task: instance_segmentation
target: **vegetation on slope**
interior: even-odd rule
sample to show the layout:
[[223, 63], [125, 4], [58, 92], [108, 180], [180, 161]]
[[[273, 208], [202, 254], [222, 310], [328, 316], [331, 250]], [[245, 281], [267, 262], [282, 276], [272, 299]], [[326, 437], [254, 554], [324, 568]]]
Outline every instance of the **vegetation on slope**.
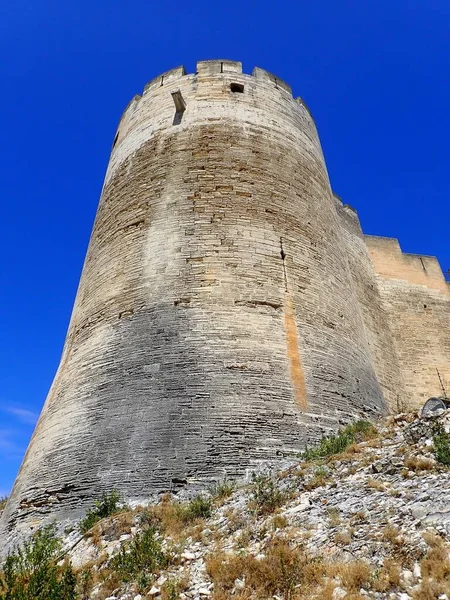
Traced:
[[211, 487], [208, 492], [181, 503], [167, 493], [157, 504], [132, 510], [123, 506], [116, 491], [103, 495], [88, 512], [79, 525], [82, 535], [72, 548], [64, 563], [61, 559], [61, 543], [56, 539], [54, 526], [41, 529], [23, 546], [12, 553], [3, 565], [0, 588], [0, 600], [104, 600], [109, 597], [133, 599], [136, 594], [157, 600], [209, 597], [213, 600], [264, 600], [275, 597], [284, 600], [356, 600], [400, 598], [403, 593], [413, 600], [431, 600], [443, 594], [450, 595], [450, 545], [443, 533], [431, 528], [421, 532], [404, 517], [393, 521], [397, 497], [403, 507], [431, 483], [440, 486], [436, 473], [450, 482], [450, 472], [443, 466], [450, 462], [449, 436], [441, 425], [435, 425], [426, 443], [405, 442], [401, 428], [408, 428], [413, 419], [402, 421], [402, 417], [380, 425], [380, 433], [368, 422], [359, 422], [323, 439], [315, 448], [308, 449], [293, 466], [283, 472], [254, 474], [249, 484], [236, 488], [225, 480]]

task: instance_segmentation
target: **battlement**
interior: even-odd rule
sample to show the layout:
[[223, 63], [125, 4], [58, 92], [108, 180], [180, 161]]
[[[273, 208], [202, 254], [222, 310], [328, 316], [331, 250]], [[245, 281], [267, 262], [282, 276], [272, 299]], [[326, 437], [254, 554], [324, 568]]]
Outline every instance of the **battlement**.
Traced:
[[427, 255], [423, 255], [403, 252], [399, 243], [398, 239], [378, 236], [364, 235], [365, 239], [376, 273], [380, 276], [386, 279], [395, 279], [402, 280], [414, 285], [422, 285], [432, 289], [438, 290], [449, 296], [449, 289], [440, 265], [436, 257]]
[[273, 83], [274, 87], [282, 89], [289, 93], [292, 97], [292, 89], [285, 81], [270, 72], [258, 67], [254, 68], [251, 75], [243, 73], [241, 62], [222, 59], [223, 60], [212, 60], [198, 61], [196, 65], [196, 72], [193, 74], [186, 73], [185, 66], [180, 66], [163, 73], [159, 75], [146, 84], [144, 88], [144, 94], [153, 88], [162, 86], [175, 79], [186, 76], [205, 76], [227, 74], [235, 74], [249, 76], [259, 80]]
[[135, 95], [122, 114], [112, 146], [112, 155], [105, 181], [109, 180], [117, 166], [127, 157], [157, 132], [171, 131], [173, 126], [179, 126], [178, 131], [199, 122], [208, 123], [226, 119], [239, 121], [245, 128], [270, 122], [273, 130], [278, 129], [281, 139], [287, 139], [291, 136], [307, 137], [316, 150], [321, 154], [320, 143], [313, 117], [302, 98], [294, 98], [291, 87], [276, 75], [258, 67], [253, 68], [252, 74], [243, 73], [242, 62], [223, 59], [197, 61], [195, 73], [188, 73], [182, 65], [164, 72], [147, 83], [141, 94]]
[[309, 108], [301, 97], [294, 98], [291, 86], [278, 76], [266, 70], [256, 66], [250, 74], [243, 73], [242, 62], [225, 59], [216, 59], [212, 60], [197, 61], [195, 73], [187, 73], [185, 67], [182, 65], [158, 75], [146, 84], [141, 95], [136, 95], [126, 108], [124, 112], [124, 115], [134, 106], [136, 101], [156, 89], [172, 83], [177, 80], [188, 79], [195, 81], [212, 76], [218, 76], [233, 77], [238, 76], [239, 80], [251, 78], [263, 84], [268, 84], [281, 91], [293, 99], [301, 106], [312, 116]]

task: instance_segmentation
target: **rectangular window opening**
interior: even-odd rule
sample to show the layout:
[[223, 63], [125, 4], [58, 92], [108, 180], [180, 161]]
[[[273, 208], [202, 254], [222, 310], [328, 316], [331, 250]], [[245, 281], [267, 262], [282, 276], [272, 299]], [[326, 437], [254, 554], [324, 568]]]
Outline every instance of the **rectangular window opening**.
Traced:
[[242, 84], [236, 83], [232, 83], [231, 82], [230, 87], [231, 92], [236, 93], [243, 93], [244, 91], [244, 85]]

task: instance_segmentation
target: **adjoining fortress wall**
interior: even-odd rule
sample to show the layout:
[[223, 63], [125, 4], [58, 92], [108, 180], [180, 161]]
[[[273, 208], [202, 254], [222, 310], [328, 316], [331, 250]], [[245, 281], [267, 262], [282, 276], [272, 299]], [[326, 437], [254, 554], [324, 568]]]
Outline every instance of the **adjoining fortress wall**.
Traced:
[[387, 410], [375, 372], [365, 326], [349, 266], [348, 255], [314, 122], [302, 101], [295, 101], [288, 85], [260, 68], [244, 75], [238, 61], [206, 61], [197, 64], [197, 74], [186, 74], [181, 67], [155, 79], [129, 104], [118, 128], [63, 353], [61, 363], [0, 524], [0, 532], [27, 533], [36, 522], [79, 517], [100, 493], [116, 488], [128, 499], [145, 499], [153, 492], [176, 489], [228, 476], [240, 476], [264, 463], [295, 454], [324, 435], [357, 417], [373, 418]]
[[377, 277], [378, 287], [390, 324], [405, 390], [405, 394], [402, 403], [405, 408], [418, 408], [431, 396], [442, 396], [442, 390], [437, 372], [441, 375], [448, 394], [450, 391], [450, 288], [435, 257], [403, 253], [396, 239], [365, 235], [365, 240]]
[[378, 379], [389, 407], [393, 412], [397, 412], [399, 399], [404, 398], [405, 392], [403, 385], [402, 376], [387, 313], [378, 286], [377, 279], [361, 227], [357, 212], [351, 206], [342, 203], [341, 199], [335, 195], [335, 200], [347, 249], [347, 255], [360, 310], [362, 314], [370, 352]]

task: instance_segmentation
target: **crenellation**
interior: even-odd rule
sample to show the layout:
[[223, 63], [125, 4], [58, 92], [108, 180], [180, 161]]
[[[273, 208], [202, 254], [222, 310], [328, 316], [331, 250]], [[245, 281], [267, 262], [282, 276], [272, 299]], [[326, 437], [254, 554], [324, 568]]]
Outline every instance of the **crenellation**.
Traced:
[[202, 75], [209, 75], [221, 73], [235, 73], [242, 74], [242, 63], [238, 61], [224, 60], [208, 60], [206, 61], [198, 61], [196, 66], [196, 70], [197, 74]]
[[[430, 395], [439, 395], [436, 370], [450, 383], [450, 288], [435, 258], [402, 253], [398, 239], [364, 236], [356, 210], [332, 192], [315, 123], [302, 99], [293, 99], [290, 87], [274, 75], [257, 67], [249, 76], [235, 60], [198, 61], [196, 74], [187, 74], [181, 66], [155, 77], [128, 105], [117, 130], [61, 361], [0, 525], [13, 541], [29, 532], [36, 522], [73, 521], [103, 492], [116, 488], [129, 500], [171, 489], [204, 486], [225, 474], [236, 479], [277, 459], [281, 450], [296, 454], [328, 433], [357, 418], [373, 418], [400, 407], [416, 407]], [[49, 504], [47, 490], [67, 489], [59, 504]]]
[[158, 76], [153, 79], [144, 86], [143, 95], [147, 94], [151, 90], [157, 88], [162, 87], [170, 82], [186, 75], [185, 66], [180, 66], [165, 72]]
[[[279, 88], [289, 93], [292, 98], [292, 88], [286, 82], [270, 72], [265, 70], [258, 67], [255, 67], [252, 72], [252, 76], [259, 80], [272, 82], [276, 88]], [[303, 107], [304, 105], [302, 101]]]

